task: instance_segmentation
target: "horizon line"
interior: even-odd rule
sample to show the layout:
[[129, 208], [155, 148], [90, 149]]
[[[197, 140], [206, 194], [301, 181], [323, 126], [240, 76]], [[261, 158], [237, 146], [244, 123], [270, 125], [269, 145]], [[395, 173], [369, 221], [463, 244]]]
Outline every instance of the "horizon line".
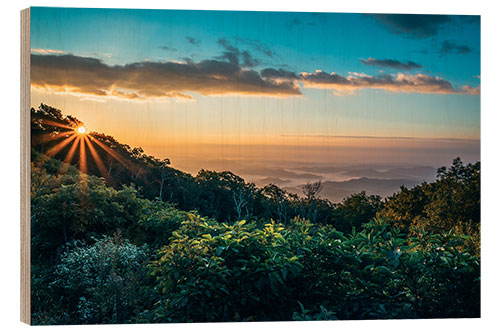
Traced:
[[336, 138], [359, 139], [379, 139], [392, 140], [390, 139], [399, 140], [427, 140], [432, 141], [430, 140], [437, 141], [480, 141], [480, 138], [475, 139], [473, 138], [462, 138], [444, 137], [438, 138], [440, 137], [431, 138], [433, 137], [415, 137], [393, 136], [365, 136], [343, 135], [323, 135], [317, 134], [319, 135], [311, 134], [281, 134], [280, 137], [302, 137], [325, 138]]

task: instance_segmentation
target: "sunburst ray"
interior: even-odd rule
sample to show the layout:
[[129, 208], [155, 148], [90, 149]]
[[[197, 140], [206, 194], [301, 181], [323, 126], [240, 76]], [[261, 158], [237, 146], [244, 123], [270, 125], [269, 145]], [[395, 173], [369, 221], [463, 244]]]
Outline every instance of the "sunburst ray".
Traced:
[[103, 143], [98, 140], [99, 139], [94, 139], [93, 142], [95, 143], [111, 156], [115, 159], [121, 164], [130, 169], [130, 164], [125, 160], [117, 153], [108, 147]]
[[53, 126], [67, 129], [71, 130], [75, 130], [73, 129], [75, 128], [68, 125], [59, 123], [51, 120], [45, 119], [40, 119], [41, 124], [44, 125]]
[[49, 149], [45, 154], [51, 157], [55, 156], [58, 152], [59, 152], [73, 140], [77, 137], [76, 134], [74, 134], [59, 143], [53, 147]]
[[111, 178], [103, 163], [101, 159], [98, 155], [92, 143], [87, 136], [84, 136], [84, 141], [89, 150], [94, 161], [95, 162], [100, 173], [106, 180], [110, 181], [112, 179]]
[[74, 131], [70, 130], [72, 131], [65, 131], [55, 134], [47, 134], [37, 135], [32, 138], [35, 140], [36, 140], [36, 144], [40, 144], [59, 139], [60, 138], [64, 137], [71, 134], [74, 134]]
[[79, 159], [79, 168], [81, 172], [86, 174], [87, 172], [86, 150], [85, 148], [84, 141], [84, 139], [81, 135], [79, 138], [80, 141], [79, 146], [80, 144]]

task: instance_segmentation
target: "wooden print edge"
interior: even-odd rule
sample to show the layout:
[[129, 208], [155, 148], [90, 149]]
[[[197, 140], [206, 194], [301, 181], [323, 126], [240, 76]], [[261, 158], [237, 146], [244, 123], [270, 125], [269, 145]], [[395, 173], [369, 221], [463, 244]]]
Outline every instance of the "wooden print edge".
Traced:
[[20, 321], [30, 325], [31, 323], [31, 260], [30, 211], [30, 139], [30, 56], [31, 51], [30, 34], [30, 7], [21, 11], [21, 80], [20, 123], [21, 121], [20, 137], [21, 144], [20, 172], [21, 186], [20, 193], [21, 197], [20, 218], [20, 238], [21, 244], [20, 261]]

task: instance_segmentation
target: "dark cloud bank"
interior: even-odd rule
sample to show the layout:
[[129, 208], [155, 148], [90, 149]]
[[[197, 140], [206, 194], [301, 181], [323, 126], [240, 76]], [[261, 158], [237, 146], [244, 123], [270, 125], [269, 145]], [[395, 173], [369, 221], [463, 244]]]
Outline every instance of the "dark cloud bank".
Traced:
[[222, 47], [223, 47], [224, 51], [222, 55], [218, 57], [218, 59], [227, 61], [232, 64], [241, 64], [246, 67], [254, 67], [260, 64], [260, 60], [252, 56], [249, 51], [245, 50], [241, 50], [233, 45], [225, 38], [220, 38], [217, 43]]
[[452, 19], [449, 15], [433, 15], [411, 14], [369, 14], [380, 23], [382, 24], [390, 31], [397, 34], [402, 34], [416, 38], [424, 38], [436, 35], [444, 25], [451, 23]]
[[[348, 76], [343, 76], [336, 73], [328, 73], [319, 70], [312, 73], [297, 73], [283, 69], [265, 68], [259, 72], [251, 69], [260, 62], [247, 51], [236, 48], [223, 38], [218, 42], [224, 50], [223, 54], [215, 59], [194, 62], [190, 60], [183, 62], [161, 62], [145, 61], [122, 65], [107, 65], [98, 59], [67, 54], [31, 54], [31, 86], [57, 91], [102, 96], [113, 96], [130, 99], [144, 99], [156, 97], [175, 97], [192, 99], [191, 92], [209, 95], [238, 94], [282, 97], [302, 95], [300, 83], [304, 88], [327, 89], [338, 92], [350, 92], [361, 89], [380, 89], [393, 92], [437, 94], [479, 94], [479, 87], [464, 86], [459, 88], [455, 87], [448, 81], [440, 77], [421, 74], [382, 74], [374, 76], [358, 73], [352, 73]], [[391, 67], [397, 69], [419, 68], [418, 64], [409, 61], [405, 63], [388, 59], [381, 60], [370, 58], [364, 61], [369, 65]]]
[[467, 54], [471, 52], [471, 48], [466, 45], [457, 44], [455, 41], [451, 40], [446, 40], [441, 43], [441, 47], [440, 52], [442, 55], [449, 54]]
[[302, 73], [301, 76], [305, 87], [329, 89], [340, 91], [351, 91], [370, 88], [373, 89], [381, 89], [394, 92], [411, 93], [442, 94], [479, 94], [479, 87], [464, 86], [460, 88], [456, 88], [448, 81], [437, 76], [433, 76], [422, 74], [415, 74], [417, 75], [399, 73], [394, 75], [384, 74], [373, 76], [358, 73], [354, 73], [347, 77], [342, 76], [335, 73], [328, 73], [321, 71], [317, 71], [314, 73]]
[[45, 87], [63, 91], [101, 96], [115, 96], [133, 99], [156, 97], [178, 97], [191, 98], [186, 92], [195, 92], [205, 95], [232, 94], [290, 96], [302, 94], [297, 83], [290, 81], [278, 81], [264, 78], [256, 71], [242, 68], [238, 63], [216, 60], [205, 60], [197, 63], [193, 62], [182, 63], [172, 62], [150, 62], [146, 61], [128, 64], [123, 66], [118, 65], [110, 66], [97, 59], [72, 55], [43, 55], [31, 54], [32, 69], [31, 74], [32, 85], [36, 87]]
[[366, 65], [374, 66], [391, 68], [394, 69], [407, 70], [418, 69], [423, 68], [423, 66], [412, 61], [402, 62], [397, 60], [389, 59], [379, 59], [371, 58], [371, 57], [367, 59], [361, 59], [361, 62]]

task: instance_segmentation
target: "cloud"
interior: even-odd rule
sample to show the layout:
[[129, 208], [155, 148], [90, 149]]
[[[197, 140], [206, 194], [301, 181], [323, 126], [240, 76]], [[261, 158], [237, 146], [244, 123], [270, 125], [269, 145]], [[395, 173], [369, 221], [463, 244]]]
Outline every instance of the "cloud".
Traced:
[[47, 49], [35, 48], [36, 49], [31, 49], [31, 53], [40, 54], [64, 54], [67, 52], [60, 50]]
[[200, 40], [190, 36], [186, 36], [187, 41], [191, 44], [197, 46], [200, 44]]
[[176, 50], [178, 49], [164, 45], [160, 46], [159, 47], [159, 48], [165, 51], [174, 52], [178, 51]]
[[398, 61], [399, 60], [385, 59], [376, 59], [371, 57], [367, 59], [361, 59], [361, 62], [366, 65], [382, 67], [386, 67], [395, 69], [406, 70], [416, 69], [423, 68], [423, 66], [412, 61], [407, 61], [406, 63]]
[[448, 15], [437, 15], [415, 14], [369, 14], [390, 31], [396, 34], [402, 34], [410, 37], [419, 38], [425, 38], [436, 35], [443, 26], [451, 22], [451, 17]]
[[271, 58], [276, 56], [276, 53], [270, 49], [267, 45], [264, 44], [260, 41], [256, 39], [252, 39], [237, 37], [236, 40], [241, 43], [246, 44], [252, 47], [257, 51], [262, 53], [267, 56]]
[[262, 69], [260, 73], [262, 77], [267, 78], [278, 80], [298, 80], [301, 78], [294, 72], [281, 69], [265, 68], [267, 69]]
[[349, 76], [345, 77], [335, 73], [328, 73], [321, 71], [317, 71], [313, 73], [301, 73], [300, 75], [305, 88], [331, 89], [338, 92], [351, 92], [362, 89], [379, 89], [387, 91], [403, 93], [443, 94], [470, 94], [475, 95], [479, 94], [479, 87], [465, 86], [459, 89], [453, 87], [450, 82], [437, 76], [432, 76], [421, 74], [414, 75], [399, 73], [396, 75], [391, 75], [383, 74], [375, 76], [368, 75], [361, 73], [353, 73]]
[[[316, 26], [316, 22], [314, 20], [310, 20], [306, 22], [305, 22], [298, 17], [296, 17], [291, 20], [287, 22], [287, 27], [297, 26], [300, 25], [305, 24], [309, 26]], [[308, 13], [311, 14], [311, 17], [317, 16], [316, 13]], [[304, 15], [303, 17], [305, 17]]]
[[217, 59], [226, 60], [230, 63], [238, 65], [241, 64], [246, 67], [254, 67], [260, 64], [260, 60], [254, 57], [246, 50], [241, 50], [229, 43], [226, 38], [220, 38], [217, 43], [225, 49], [224, 53]]
[[450, 54], [466, 54], [471, 52], [471, 50], [469, 46], [457, 44], [455, 41], [451, 40], [446, 40], [441, 43], [440, 53], [443, 55]]
[[[301, 87], [317, 89], [328, 89], [337, 95], [351, 94], [361, 89], [377, 89], [397, 93], [450, 94], [480, 95], [480, 87], [469, 86], [455, 87], [448, 81], [440, 77], [422, 74], [381, 74], [374, 76], [363, 73], [349, 72], [348, 76], [318, 70], [312, 73], [298, 73], [284, 69], [266, 68], [259, 72], [248, 68], [248, 61], [241, 50], [234, 51], [232, 44], [226, 43], [227, 53], [238, 53], [236, 59], [226, 56], [224, 60], [216, 59], [195, 62], [191, 60], [161, 62], [145, 61], [122, 65], [109, 65], [96, 58], [79, 56], [68, 54], [31, 54], [31, 86], [56, 93], [68, 93], [80, 96], [89, 96], [102, 98], [111, 97], [138, 101], [156, 98], [170, 98], [193, 99], [190, 93], [198, 93], [204, 95], [221, 95], [232, 94], [282, 97], [302, 95]], [[408, 66], [409, 62], [400, 64]]]
[[476, 95], [480, 95], [480, 86], [476, 87], [473, 87], [469, 85], [464, 85], [463, 87], [462, 85], [462, 90], [464, 93], [465, 94]]
[[237, 64], [215, 60], [205, 60], [197, 63], [161, 62], [148, 61], [112, 66], [105, 64], [100, 59], [70, 55], [45, 55], [31, 54], [31, 83], [33, 87], [44, 88], [51, 91], [100, 96], [114, 96], [127, 99], [168, 98], [174, 97], [192, 99], [188, 92], [195, 92], [205, 95], [219, 95], [232, 94], [268, 96], [297, 96], [302, 94], [297, 83], [288, 81], [279, 81], [263, 77], [256, 71], [242, 68]]
[[329, 74], [320, 70], [315, 71], [317, 72], [311, 73], [300, 73], [303, 82], [306, 87], [321, 88], [325, 88], [329, 87], [333, 88], [336, 87], [347, 86], [351, 84], [347, 78], [337, 74], [333, 72]]

